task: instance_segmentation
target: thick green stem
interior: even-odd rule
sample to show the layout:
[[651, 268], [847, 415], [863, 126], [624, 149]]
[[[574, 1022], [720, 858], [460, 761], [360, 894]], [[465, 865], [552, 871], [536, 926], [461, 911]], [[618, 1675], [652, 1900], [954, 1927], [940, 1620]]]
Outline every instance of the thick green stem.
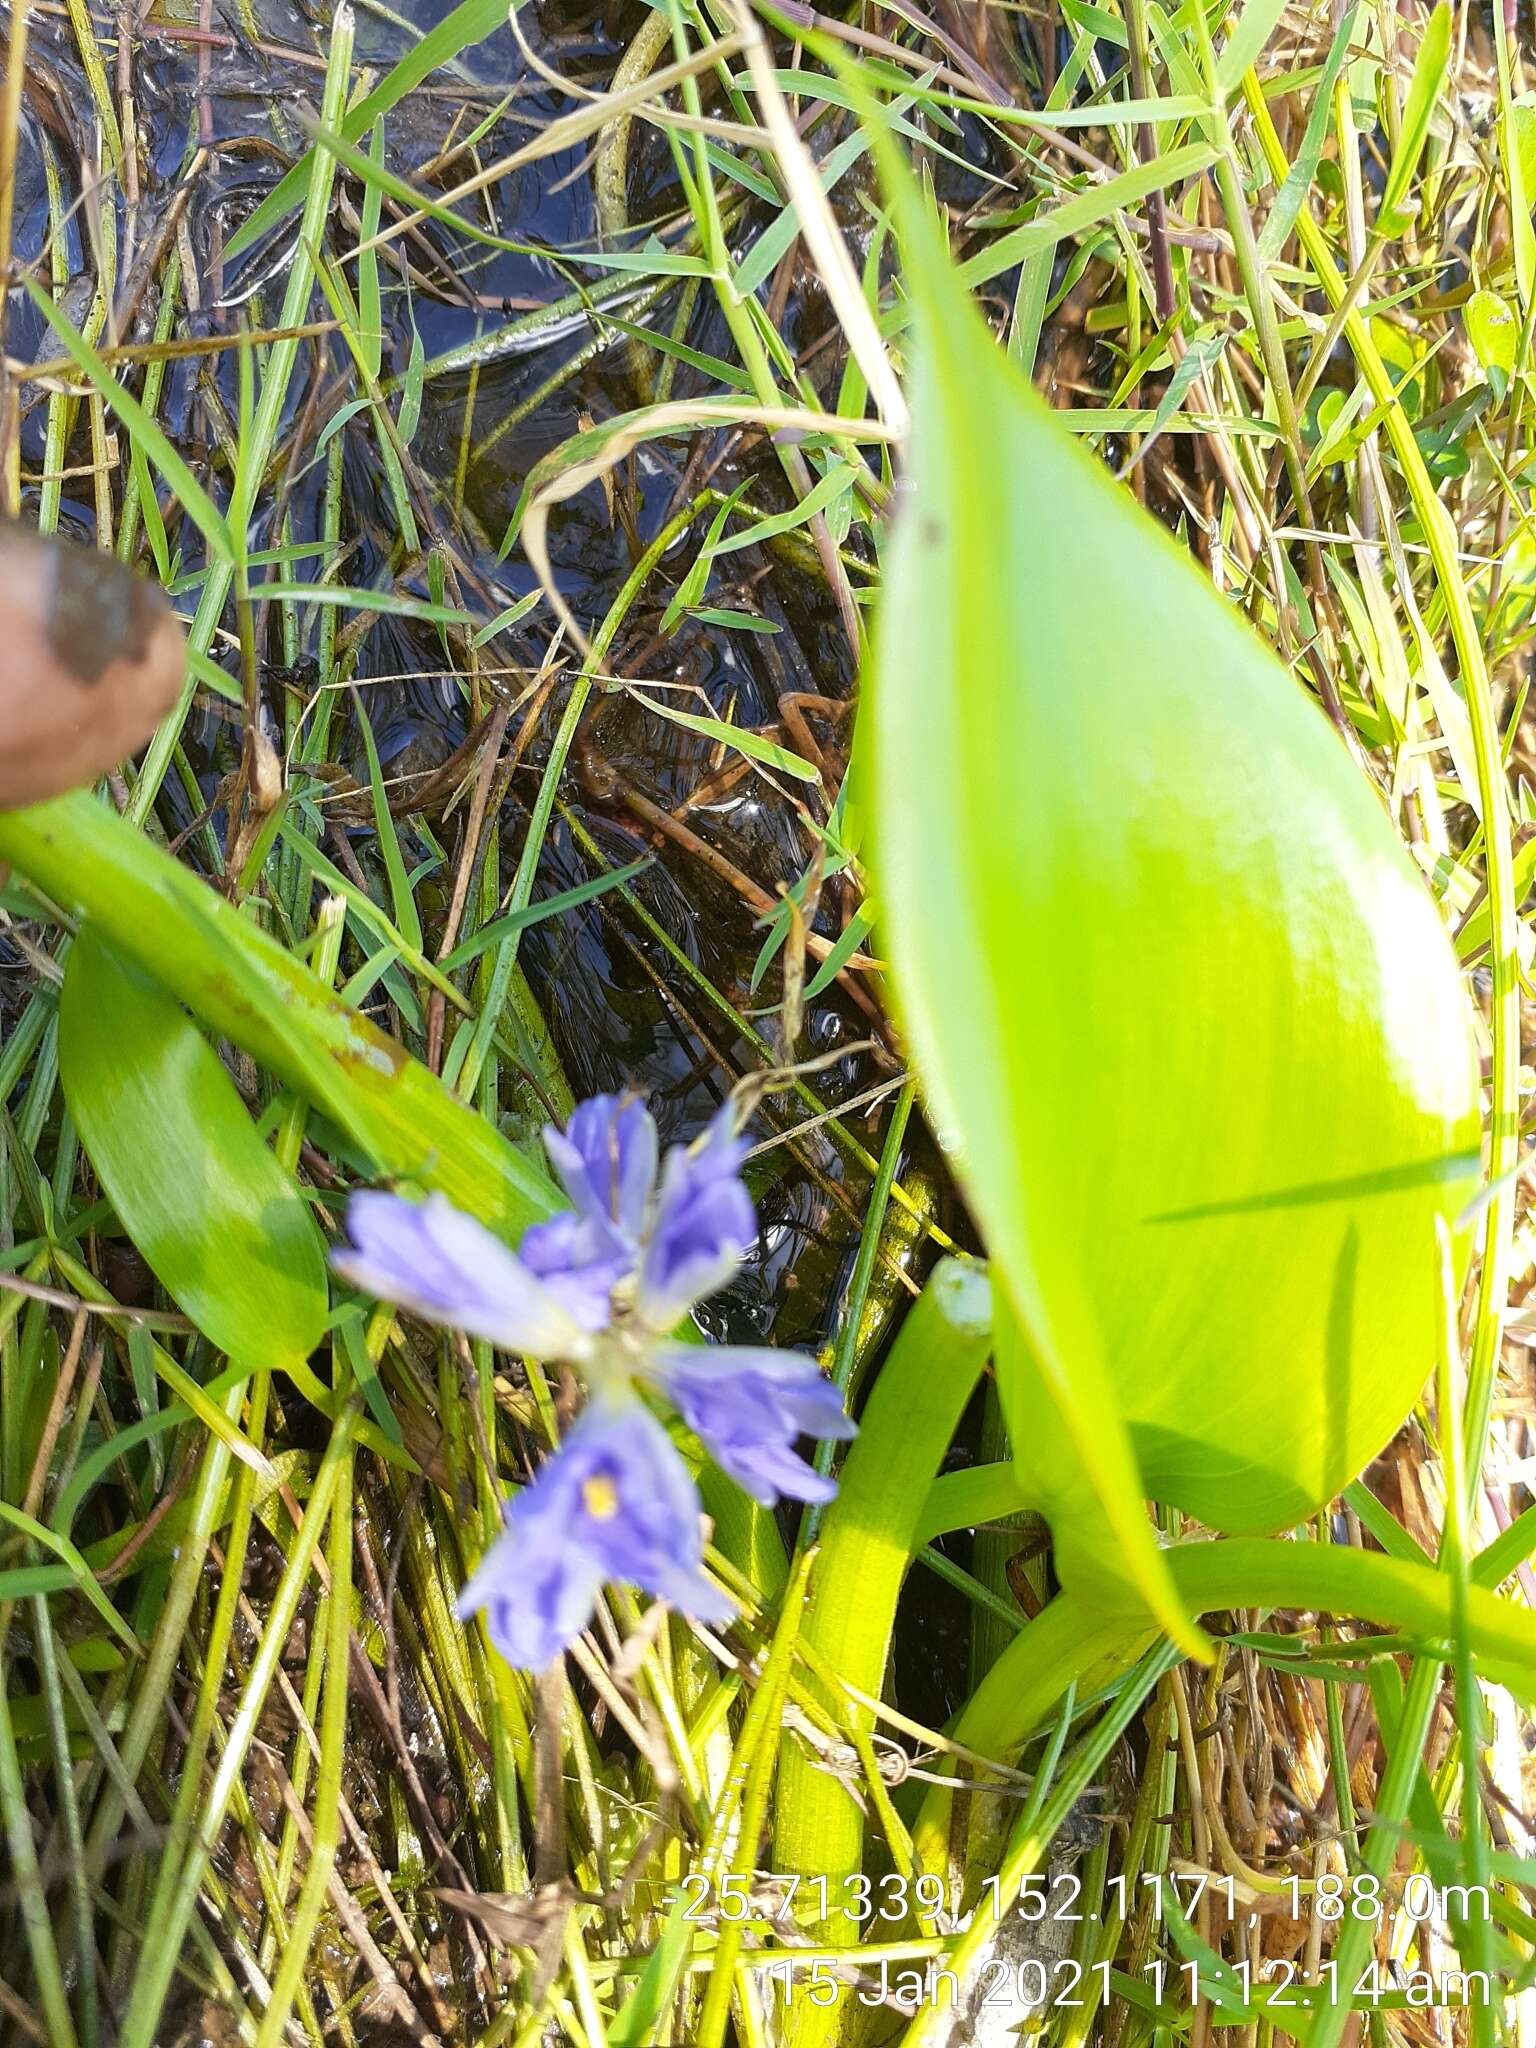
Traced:
[[[900, 1587], [917, 1548], [928, 1488], [981, 1371], [991, 1340], [990, 1293], [982, 1271], [947, 1260], [939, 1266], [908, 1318], [875, 1386], [856, 1441], [843, 1467], [839, 1493], [821, 1525], [821, 1557], [802, 1639], [850, 1688], [873, 1699], [881, 1693]], [[864, 1816], [852, 1793], [808, 1755], [797, 1737], [787, 1735], [781, 1752], [774, 1867], [828, 1881], [829, 1899], [838, 1901], [844, 1879], [862, 1869]], [[846, 1946], [859, 1940], [858, 1923], [835, 1910], [826, 1927], [826, 1939]], [[820, 1688], [839, 1720], [848, 1719], [849, 1705]], [[873, 1711], [855, 1703], [852, 1717], [865, 1728], [873, 1727]]]

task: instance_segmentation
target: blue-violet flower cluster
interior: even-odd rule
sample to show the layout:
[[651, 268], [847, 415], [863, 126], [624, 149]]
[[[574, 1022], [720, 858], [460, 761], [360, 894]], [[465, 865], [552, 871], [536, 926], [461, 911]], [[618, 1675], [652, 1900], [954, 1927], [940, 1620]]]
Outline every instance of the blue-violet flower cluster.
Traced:
[[587, 1404], [559, 1449], [504, 1510], [505, 1529], [460, 1596], [462, 1615], [485, 1609], [491, 1639], [514, 1666], [542, 1670], [586, 1628], [602, 1583], [625, 1580], [705, 1623], [726, 1621], [732, 1604], [704, 1573], [700, 1502], [693, 1479], [641, 1392], [669, 1401], [724, 1471], [761, 1502], [826, 1500], [836, 1489], [794, 1450], [800, 1435], [841, 1438], [855, 1434], [837, 1392], [808, 1357], [768, 1348], [692, 1346], [671, 1335], [693, 1305], [726, 1283], [757, 1234], [754, 1210], [740, 1171], [746, 1148], [723, 1111], [695, 1147], [673, 1147], [662, 1163], [655, 1124], [642, 1102], [630, 1097], [597, 1096], [578, 1106], [566, 1131], [546, 1130], [547, 1152], [573, 1207], [525, 1233], [518, 1255], [439, 1195], [418, 1204], [378, 1190], [353, 1196], [347, 1218], [351, 1244], [333, 1256], [338, 1271], [359, 1288], [504, 1349], [574, 1366], [588, 1386]]

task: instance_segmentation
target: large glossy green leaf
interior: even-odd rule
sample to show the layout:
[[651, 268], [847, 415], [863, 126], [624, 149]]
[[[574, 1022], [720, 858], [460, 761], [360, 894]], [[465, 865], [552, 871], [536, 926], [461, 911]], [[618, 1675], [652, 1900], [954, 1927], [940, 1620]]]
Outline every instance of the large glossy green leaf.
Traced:
[[70, 952], [60, 1005], [60, 1067], [66, 1098], [85, 1149], [121, 1223], [168, 1292], [215, 1345], [239, 1362], [280, 1366], [305, 1358], [324, 1335], [328, 1301], [323, 1252], [315, 1224], [295, 1183], [261, 1139], [228, 1073], [184, 1009], [87, 924]]
[[1367, 780], [1298, 686], [1167, 535], [1058, 426], [964, 298], [935, 225], [906, 180], [897, 181], [915, 333], [908, 502], [893, 536], [863, 732], [882, 946], [935, 1119], [984, 1229], [1001, 1298], [999, 1372], [1023, 1477], [1054, 1523], [1065, 1577], [1134, 1589], [1172, 1626], [1181, 1609], [1140, 1507], [1143, 1493], [1235, 1533], [1275, 1531], [1318, 1508], [1377, 1450], [1409, 1408], [1435, 1357], [1436, 1215], [1455, 1215], [1471, 1193], [1477, 1135], [1471, 1019], [1437, 915]]

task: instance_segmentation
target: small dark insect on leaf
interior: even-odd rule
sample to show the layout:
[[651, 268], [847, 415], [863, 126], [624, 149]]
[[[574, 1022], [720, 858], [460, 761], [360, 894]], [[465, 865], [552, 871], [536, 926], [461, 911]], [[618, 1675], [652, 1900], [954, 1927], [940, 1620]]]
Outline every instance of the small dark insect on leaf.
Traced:
[[109, 555], [0, 519], [0, 810], [34, 803], [101, 776], [141, 745], [176, 702], [186, 670], [183, 630], [158, 587], [133, 575]]

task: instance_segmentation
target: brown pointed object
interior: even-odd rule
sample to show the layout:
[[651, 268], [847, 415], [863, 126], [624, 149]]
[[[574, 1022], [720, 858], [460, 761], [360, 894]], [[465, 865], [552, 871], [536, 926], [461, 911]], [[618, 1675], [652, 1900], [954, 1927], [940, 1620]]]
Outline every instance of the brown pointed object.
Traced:
[[178, 699], [185, 670], [185, 636], [160, 588], [132, 574], [108, 555], [0, 518], [0, 809], [18, 808], [96, 779], [142, 745]]

